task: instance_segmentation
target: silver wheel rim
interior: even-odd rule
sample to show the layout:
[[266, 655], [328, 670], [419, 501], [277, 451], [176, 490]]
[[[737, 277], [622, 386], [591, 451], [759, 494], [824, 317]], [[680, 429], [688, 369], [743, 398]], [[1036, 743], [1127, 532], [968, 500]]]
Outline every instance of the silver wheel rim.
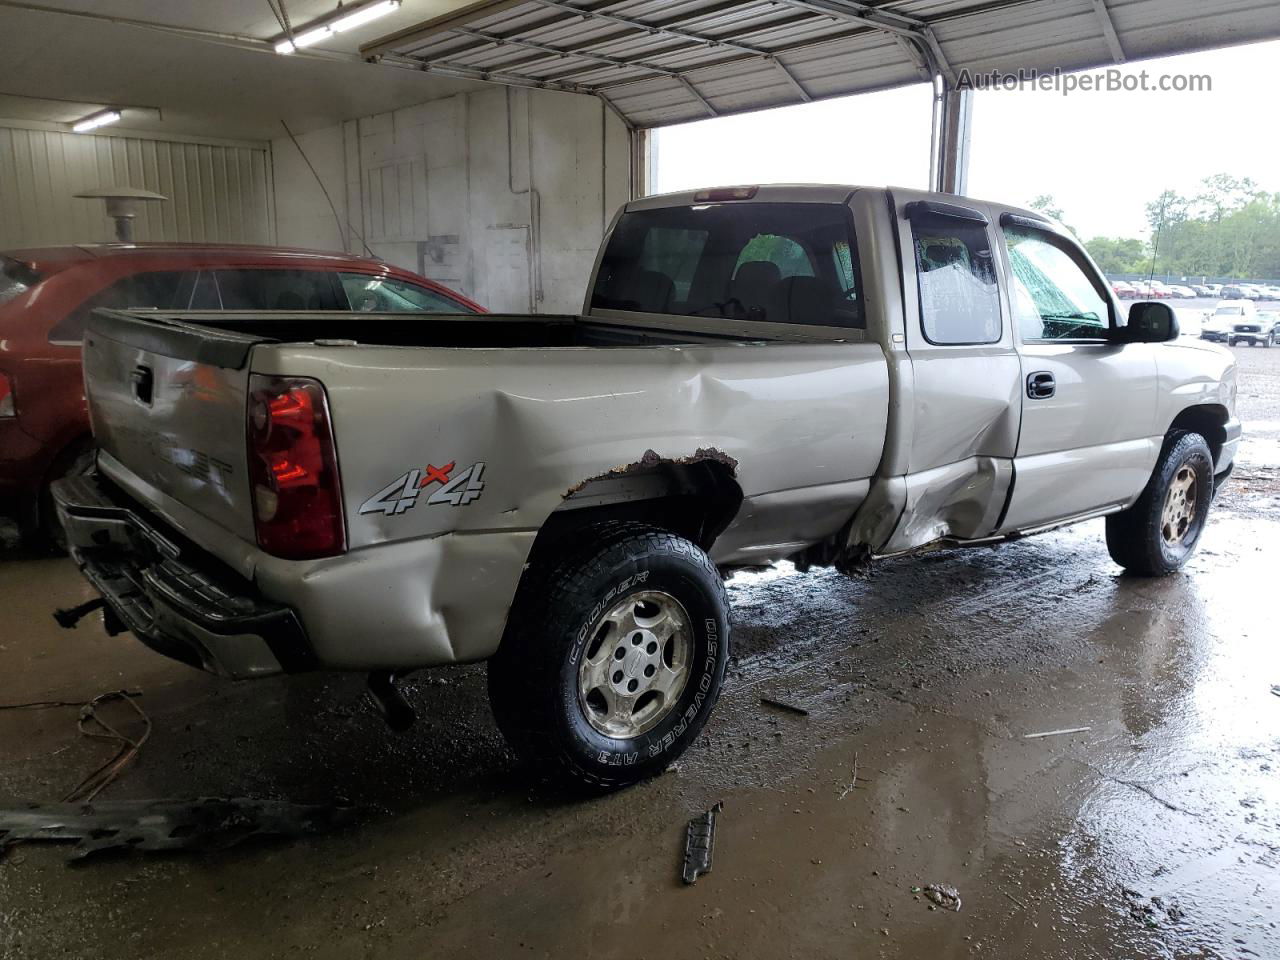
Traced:
[[1166, 544], [1173, 546], [1181, 545], [1193, 526], [1196, 516], [1197, 482], [1194, 470], [1185, 464], [1178, 469], [1167, 491], [1161, 519], [1161, 533]]
[[589, 724], [598, 732], [613, 739], [632, 739], [653, 728], [674, 709], [689, 679], [693, 649], [691, 621], [684, 607], [676, 598], [662, 591], [646, 591], [628, 596], [599, 618], [593, 628], [579, 667], [579, 705]]

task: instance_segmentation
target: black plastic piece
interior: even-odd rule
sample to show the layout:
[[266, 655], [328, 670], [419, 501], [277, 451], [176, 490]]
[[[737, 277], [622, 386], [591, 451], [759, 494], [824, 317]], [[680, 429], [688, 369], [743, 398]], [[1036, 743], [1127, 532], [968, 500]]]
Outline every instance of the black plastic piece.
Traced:
[[388, 670], [370, 673], [368, 680], [368, 686], [389, 727], [396, 732], [404, 732], [414, 725], [417, 719], [416, 711], [408, 702], [396, 685], [396, 675]]
[[907, 203], [904, 212], [907, 219], [913, 221], [920, 218], [940, 218], [953, 219], [976, 223], [986, 226], [991, 222], [986, 215], [977, 209], [961, 205], [937, 201], [921, 201]]
[[64, 629], [74, 629], [80, 620], [94, 611], [106, 606], [106, 602], [101, 596], [71, 608], [61, 608], [55, 609], [53, 616], [56, 622]]
[[682, 875], [682, 879], [685, 884], [693, 884], [702, 875], [711, 872], [717, 814], [723, 807], [723, 802], [718, 802], [704, 813], [690, 820], [687, 829]]

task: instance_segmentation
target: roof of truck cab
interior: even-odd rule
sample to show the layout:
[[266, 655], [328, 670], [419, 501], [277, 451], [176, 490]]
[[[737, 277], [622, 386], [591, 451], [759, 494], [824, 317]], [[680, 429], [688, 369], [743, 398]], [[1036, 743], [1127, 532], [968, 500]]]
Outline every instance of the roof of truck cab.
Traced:
[[[772, 202], [811, 203], [846, 203], [853, 194], [860, 191], [891, 192], [904, 199], [927, 200], [956, 205], [974, 203], [1037, 220], [1052, 223], [1043, 213], [983, 199], [953, 194], [922, 191], [914, 188], [837, 184], [762, 184], [718, 186], [651, 196], [632, 201], [625, 207], [629, 212], [713, 203]], [[736, 199], [720, 199], [707, 196], [742, 189], [755, 191], [749, 196]]]

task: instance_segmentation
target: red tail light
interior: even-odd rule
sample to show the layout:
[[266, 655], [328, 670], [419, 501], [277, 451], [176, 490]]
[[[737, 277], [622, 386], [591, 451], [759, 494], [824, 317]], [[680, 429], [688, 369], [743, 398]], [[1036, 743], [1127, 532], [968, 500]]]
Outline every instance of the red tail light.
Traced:
[[11, 381], [4, 373], [0, 373], [0, 418], [13, 418], [16, 414], [14, 399]]
[[311, 378], [285, 378], [251, 375], [249, 387], [248, 426], [248, 459], [257, 541], [262, 550], [284, 559], [308, 559], [338, 555], [345, 551], [345, 526], [335, 448], [325, 391], [321, 383]]

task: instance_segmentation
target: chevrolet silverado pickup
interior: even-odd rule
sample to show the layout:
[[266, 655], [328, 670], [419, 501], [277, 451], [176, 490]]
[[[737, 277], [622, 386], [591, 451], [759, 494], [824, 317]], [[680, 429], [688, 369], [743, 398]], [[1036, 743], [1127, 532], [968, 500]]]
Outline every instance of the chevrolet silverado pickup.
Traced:
[[412, 718], [395, 679], [421, 667], [486, 660], [496, 722], [517, 751], [548, 772], [586, 789], [611, 790], [660, 771], [695, 739], [721, 691], [731, 634], [723, 575], [735, 568], [784, 561], [841, 568], [938, 547], [991, 544], [1102, 516], [1111, 558], [1136, 575], [1171, 574], [1193, 553], [1240, 442], [1234, 361], [1226, 349], [1179, 335], [1168, 306], [1138, 302], [1127, 316], [1088, 254], [1060, 227], [1033, 212], [941, 194], [836, 186], [768, 186], [717, 189], [636, 200], [619, 211], [605, 236], [580, 316], [100, 311], [90, 320], [82, 354], [97, 452], [96, 471], [59, 482], [55, 495], [74, 558], [105, 602], [104, 623], [182, 661], [235, 679], [317, 669], [364, 671], [393, 724]]

